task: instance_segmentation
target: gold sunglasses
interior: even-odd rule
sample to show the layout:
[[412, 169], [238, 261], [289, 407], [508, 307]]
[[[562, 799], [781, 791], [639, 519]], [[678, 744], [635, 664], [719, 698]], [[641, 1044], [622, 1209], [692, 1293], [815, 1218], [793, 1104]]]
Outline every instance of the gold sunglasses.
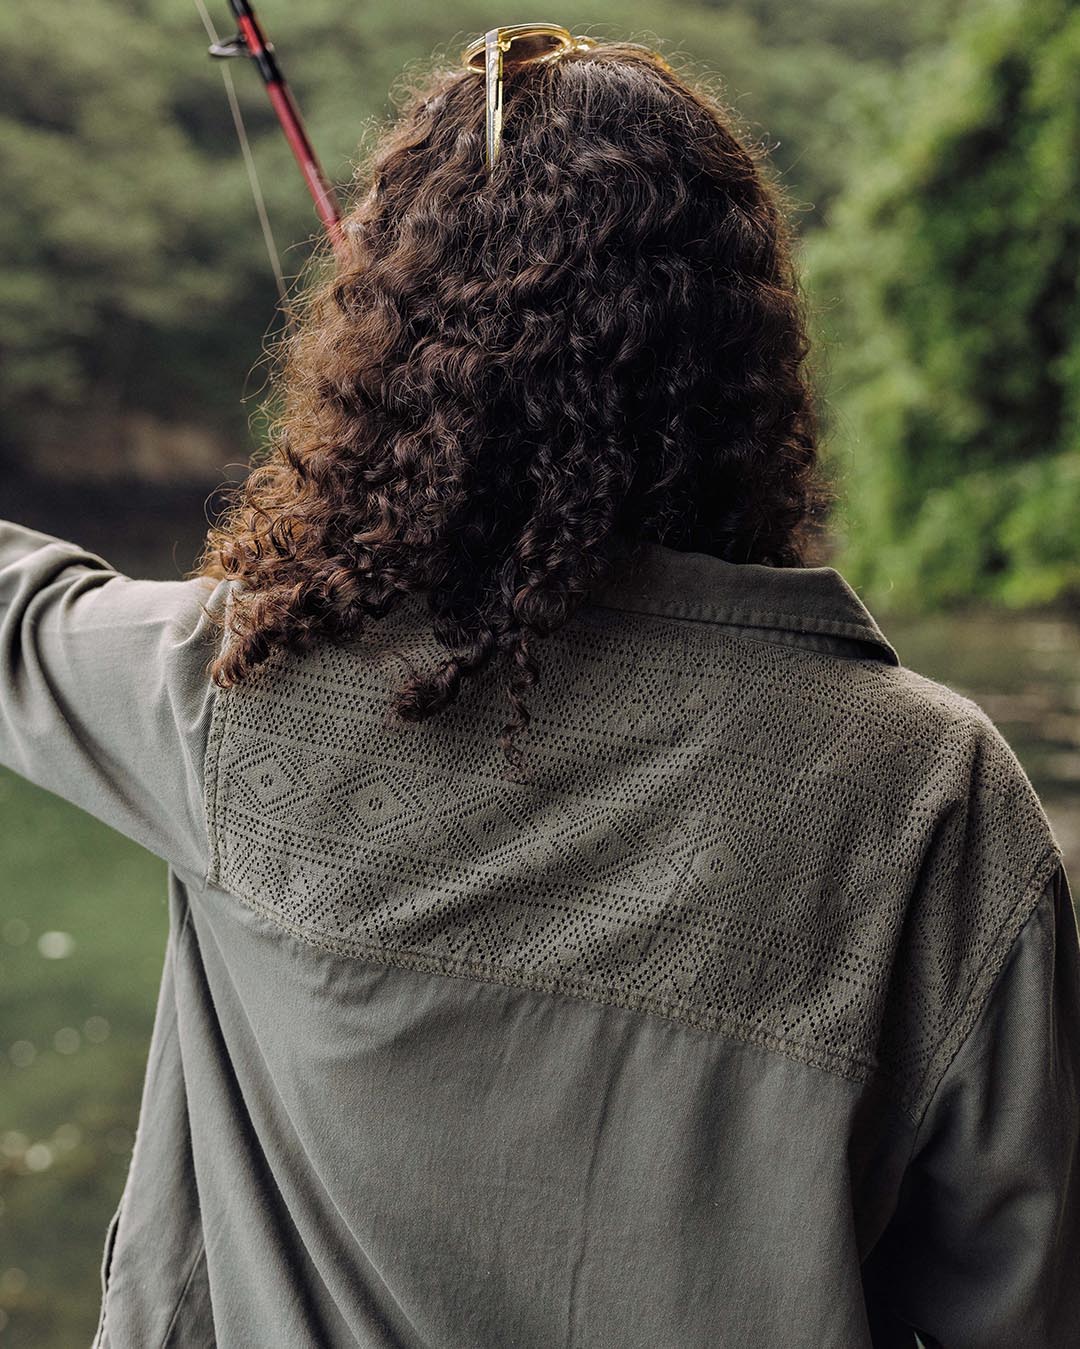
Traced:
[[504, 56], [507, 64], [520, 65], [529, 62], [549, 62], [571, 51], [584, 51], [597, 45], [597, 40], [583, 35], [572, 36], [568, 30], [558, 25], [535, 23], [493, 28], [467, 46], [462, 53], [462, 61], [467, 70], [486, 73], [486, 156], [489, 173], [493, 169], [501, 143], [502, 133]]

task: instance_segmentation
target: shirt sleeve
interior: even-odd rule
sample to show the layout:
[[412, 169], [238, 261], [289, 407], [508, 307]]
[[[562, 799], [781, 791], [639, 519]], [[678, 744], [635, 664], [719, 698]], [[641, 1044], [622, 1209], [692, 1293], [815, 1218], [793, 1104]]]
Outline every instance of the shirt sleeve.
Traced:
[[867, 1263], [878, 1297], [932, 1349], [1075, 1349], [1080, 1345], [1080, 937], [1066, 873], [1059, 863], [1019, 933], [975, 1023], [940, 1080], [917, 1130], [896, 1213]]
[[201, 578], [178, 581], [131, 580], [77, 545], [7, 521], [0, 521], [0, 764], [83, 809], [177, 867], [204, 877], [210, 861], [203, 800], [203, 763], [216, 690], [206, 670], [215, 652], [210, 616], [232, 582]]

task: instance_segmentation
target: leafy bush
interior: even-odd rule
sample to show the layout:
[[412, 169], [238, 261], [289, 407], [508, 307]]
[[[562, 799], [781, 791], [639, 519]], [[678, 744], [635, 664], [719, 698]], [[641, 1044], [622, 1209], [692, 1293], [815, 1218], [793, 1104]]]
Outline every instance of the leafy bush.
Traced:
[[918, 607], [981, 595], [1014, 605], [1049, 600], [1080, 591], [1080, 471], [1077, 464], [1080, 379], [1080, 10], [1067, 0], [1000, 0], [973, 8], [944, 49], [917, 58], [898, 86], [891, 125], [866, 149], [848, 190], [835, 205], [830, 229], [811, 242], [806, 260], [822, 333], [836, 351], [826, 417], [848, 499], [839, 566], [874, 599]]

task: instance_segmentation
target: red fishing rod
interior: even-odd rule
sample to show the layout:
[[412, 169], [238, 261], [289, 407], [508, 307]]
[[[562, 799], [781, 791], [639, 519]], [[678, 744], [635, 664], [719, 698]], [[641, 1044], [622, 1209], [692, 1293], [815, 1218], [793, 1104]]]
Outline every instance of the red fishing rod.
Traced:
[[217, 58], [248, 57], [254, 61], [262, 78], [275, 113], [314, 201], [319, 216], [336, 251], [340, 253], [344, 248], [340, 206], [319, 162], [303, 123], [300, 112], [275, 55], [273, 44], [268, 40], [252, 7], [246, 0], [228, 0], [238, 26], [238, 33], [226, 41], [214, 40], [209, 49], [210, 55]]

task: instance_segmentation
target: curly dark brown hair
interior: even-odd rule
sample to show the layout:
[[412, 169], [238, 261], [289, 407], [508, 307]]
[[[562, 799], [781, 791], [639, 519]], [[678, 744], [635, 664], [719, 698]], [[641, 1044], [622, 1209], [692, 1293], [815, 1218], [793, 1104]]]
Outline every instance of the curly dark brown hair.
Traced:
[[485, 162], [484, 76], [439, 62], [410, 94], [359, 170], [345, 223], [349, 255], [334, 261], [324, 253], [274, 364], [272, 434], [208, 535], [194, 575], [237, 578], [228, 643], [209, 669], [218, 686], [242, 682], [279, 646], [301, 652], [319, 639], [344, 640], [413, 591], [425, 593], [434, 635], [449, 654], [433, 671], [411, 671], [387, 713], [415, 722], [438, 714], [499, 651], [509, 658], [506, 688], [512, 713], [498, 740], [512, 768], [522, 768], [515, 737], [529, 725], [524, 695], [539, 679], [533, 644], [565, 624], [599, 579], [645, 539], [738, 562], [797, 567], [830, 494], [818, 475], [814, 403], [805, 373], [806, 324], [782, 190], [765, 173], [765, 151], [739, 135], [719, 100], [636, 43], [608, 41], [549, 63], [507, 67], [502, 148], [490, 182]]

